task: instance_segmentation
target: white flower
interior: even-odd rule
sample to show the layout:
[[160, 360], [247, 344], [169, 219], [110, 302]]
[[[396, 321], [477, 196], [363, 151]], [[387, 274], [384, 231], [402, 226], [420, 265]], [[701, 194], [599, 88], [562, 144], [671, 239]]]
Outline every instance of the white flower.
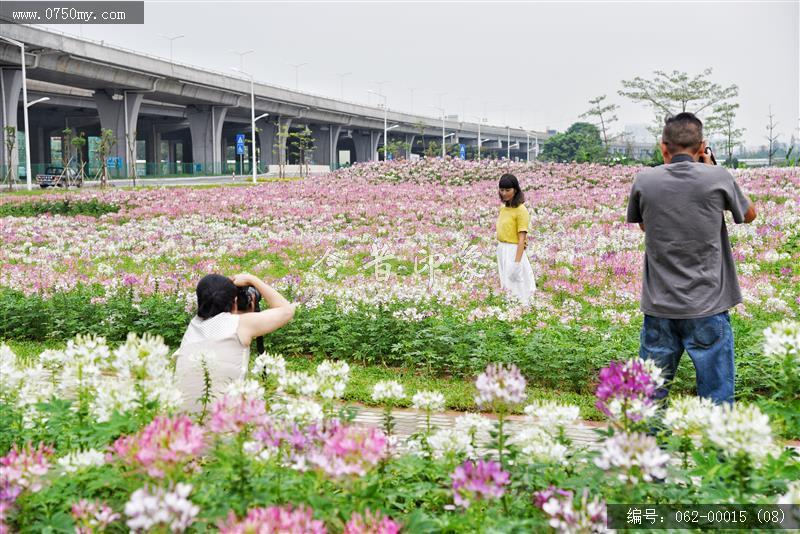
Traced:
[[427, 441], [432, 451], [432, 455], [435, 459], [439, 459], [449, 455], [465, 454], [470, 457], [474, 455], [474, 451], [471, 445], [470, 435], [454, 428], [440, 428], [428, 437]]
[[789, 482], [787, 493], [779, 497], [776, 504], [791, 505], [800, 506], [800, 481], [795, 481]]
[[759, 465], [769, 455], [779, 455], [779, 449], [774, 442], [768, 416], [762, 413], [756, 405], [738, 404], [734, 406], [725, 404], [714, 407], [707, 433], [708, 439], [728, 456], [733, 457], [739, 454], [746, 454], [752, 459], [755, 465]]
[[72, 473], [82, 469], [94, 466], [101, 466], [105, 464], [105, 454], [94, 449], [90, 449], [82, 452], [73, 452], [63, 457], [59, 458], [57, 462], [65, 473]]
[[288, 397], [271, 405], [271, 413], [287, 423], [293, 423], [299, 426], [305, 426], [322, 421], [324, 414], [321, 406], [316, 402], [310, 399], [302, 398]]
[[199, 511], [199, 507], [194, 505], [188, 498], [193, 486], [188, 484], [178, 483], [172, 492], [166, 492], [160, 488], [155, 488], [152, 492], [146, 488], [141, 488], [133, 493], [125, 506], [125, 513], [129, 518], [126, 524], [133, 532], [146, 532], [156, 527], [165, 527], [174, 532], [184, 532], [193, 522]]
[[694, 445], [698, 447], [702, 444], [703, 437], [709, 427], [714, 407], [714, 403], [709, 399], [692, 396], [674, 397], [665, 413], [663, 421], [672, 431], [674, 435], [690, 437]]
[[349, 365], [343, 361], [336, 361], [325, 360], [317, 366], [316, 372], [318, 383], [318, 394], [325, 399], [330, 399], [339, 398], [343, 396], [349, 376]]
[[604, 441], [600, 456], [595, 459], [595, 464], [602, 469], [607, 470], [613, 469], [619, 471], [617, 476], [620, 481], [636, 484], [642, 481], [651, 482], [656, 478], [662, 479], [666, 477], [666, 471], [665, 466], [670, 459], [669, 455], [660, 449], [654, 437], [639, 433], [631, 434], [619, 433]]
[[524, 402], [526, 395], [526, 381], [516, 366], [512, 364], [507, 366], [500, 364], [489, 364], [484, 372], [479, 375], [475, 382], [478, 394], [475, 398], [476, 403], [480, 406], [512, 405]]
[[245, 400], [264, 400], [265, 391], [258, 381], [250, 379], [237, 379], [228, 383], [223, 393], [223, 395], [233, 398]]
[[534, 401], [525, 407], [524, 411], [530, 421], [538, 423], [541, 428], [554, 435], [561, 429], [577, 420], [580, 414], [580, 410], [578, 406], [563, 404], [553, 401]]
[[547, 432], [544, 428], [536, 427], [525, 427], [509, 438], [509, 444], [517, 447], [520, 453], [521, 458], [530, 462], [549, 463], [559, 464], [566, 463], [566, 458], [568, 451], [567, 447], [555, 441], [552, 435]]
[[764, 348], [764, 354], [774, 360], [781, 360], [788, 355], [792, 355], [799, 366], [800, 364], [800, 322], [786, 320], [774, 323], [763, 332], [765, 337]]
[[284, 375], [278, 376], [278, 393], [296, 394], [308, 396], [314, 395], [317, 391], [319, 387], [317, 380], [306, 372], [286, 372]]
[[454, 423], [454, 428], [470, 436], [470, 437], [474, 436], [478, 439], [483, 439], [487, 436], [489, 432], [494, 426], [494, 422], [491, 420], [479, 414], [470, 413], [466, 413], [455, 418]]
[[412, 396], [412, 406], [416, 409], [428, 411], [441, 411], [444, 409], [445, 401], [444, 395], [436, 391], [419, 391]]
[[395, 401], [405, 399], [405, 392], [403, 386], [397, 382], [389, 380], [391, 381], [380, 381], [375, 384], [372, 391], [372, 399], [376, 402], [381, 402], [387, 400]]
[[252, 372], [257, 376], [263, 373], [274, 376], [281, 376], [285, 374], [286, 370], [286, 362], [282, 355], [274, 355], [266, 352], [257, 356], [254, 362]]

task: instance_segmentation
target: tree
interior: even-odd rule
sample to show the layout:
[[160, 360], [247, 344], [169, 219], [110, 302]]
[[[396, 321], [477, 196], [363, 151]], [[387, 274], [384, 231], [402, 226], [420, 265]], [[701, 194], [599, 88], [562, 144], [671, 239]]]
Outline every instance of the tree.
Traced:
[[289, 137], [289, 127], [284, 124], [277, 123], [277, 128], [275, 137], [275, 141], [273, 145], [273, 155], [277, 158], [279, 169], [279, 178], [285, 178], [285, 172], [286, 158], [285, 151], [286, 143]]
[[768, 133], [767, 138], [769, 144], [768, 153], [768, 165], [772, 166], [774, 156], [777, 151], [777, 144], [776, 144], [779, 134], [774, 133], [776, 126], [777, 128], [778, 123], [774, 121], [774, 116], [771, 110], [771, 106], [769, 106], [769, 113], [768, 117], [769, 121], [766, 129]]
[[735, 128], [734, 123], [737, 109], [739, 108], [739, 104], [729, 103], [723, 103], [715, 106], [713, 117], [706, 122], [706, 130], [709, 134], [716, 132], [720, 133], [723, 138], [723, 145], [727, 156], [726, 160], [726, 164], [730, 166], [734, 166], [733, 153], [734, 148], [740, 144], [743, 140], [744, 129]]
[[292, 145], [294, 149], [292, 153], [293, 156], [297, 156], [300, 170], [300, 176], [303, 176], [303, 169], [306, 168], [306, 175], [309, 175], [308, 162], [308, 156], [312, 153], [314, 148], [312, 132], [307, 125], [303, 129], [289, 133], [289, 139], [293, 140]]
[[425, 148], [425, 143], [424, 136], [425, 126], [424, 122], [420, 121], [418, 121], [415, 125], [419, 133], [420, 142], [422, 146], [422, 150], [423, 154], [426, 154]]
[[112, 129], [101, 129], [101, 135], [100, 142], [97, 148], [97, 153], [100, 160], [100, 168], [95, 178], [99, 178], [101, 188], [104, 188], [108, 183], [109, 176], [108, 171], [107, 159], [111, 152], [111, 148], [117, 143]]
[[575, 122], [566, 132], [557, 134], [549, 138], [545, 144], [541, 156], [543, 160], [562, 162], [592, 162], [602, 160], [605, 151], [597, 127], [589, 123], [583, 122]]
[[16, 128], [12, 126], [7, 126], [5, 129], [6, 153], [6, 163], [7, 165], [6, 178], [9, 190], [13, 190], [14, 176], [14, 168], [12, 159], [16, 142]]
[[[697, 115], [707, 110], [712, 112], [714, 107], [738, 95], [738, 88], [735, 84], [724, 87], [707, 79], [712, 75], [712, 68], [707, 68], [702, 73], [691, 78], [685, 72], [675, 71], [668, 73], [658, 70], [654, 71], [654, 79], [645, 79], [638, 76], [631, 80], [625, 80], [621, 82], [625, 90], [617, 91], [620, 96], [626, 97], [636, 102], [650, 105], [656, 116], [656, 125], [662, 125], [664, 116], [671, 116], [681, 112], [691, 112]], [[712, 115], [706, 115], [706, 120], [712, 120]]]
[[[80, 132], [78, 136], [73, 136], [70, 129], [65, 129], [62, 133], [66, 135], [69, 132], [70, 145], [75, 148], [78, 158], [78, 167], [77, 178], [82, 182], [85, 177], [85, 166], [86, 164], [83, 157], [83, 146], [87, 143], [85, 132]], [[63, 147], [66, 142], [62, 142], [62, 153], [63, 151]], [[65, 172], [68, 164], [65, 164]], [[71, 156], [69, 160], [71, 160]]]
[[603, 141], [606, 151], [609, 146], [608, 131], [610, 123], [618, 120], [617, 116], [613, 113], [620, 107], [616, 104], [603, 105], [603, 101], [607, 98], [606, 95], [602, 95], [588, 101], [592, 106], [592, 108], [579, 116], [585, 118], [595, 117], [599, 124], [600, 130], [602, 134]]

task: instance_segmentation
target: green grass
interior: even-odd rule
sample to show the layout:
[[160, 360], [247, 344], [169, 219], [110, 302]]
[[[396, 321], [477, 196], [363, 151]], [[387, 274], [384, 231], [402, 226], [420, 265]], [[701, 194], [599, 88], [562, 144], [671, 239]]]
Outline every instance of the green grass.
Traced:
[[[344, 400], [371, 406], [378, 406], [371, 398], [372, 387], [377, 382], [383, 380], [394, 380], [402, 384], [409, 398], [405, 401], [398, 403], [398, 407], [411, 407], [410, 396], [421, 390], [435, 390], [445, 394], [446, 410], [479, 412], [474, 400], [476, 393], [473, 377], [436, 377], [423, 374], [416, 370], [350, 363], [350, 379], [344, 395]], [[602, 415], [594, 406], [594, 397], [590, 395], [528, 386], [528, 400], [555, 400], [580, 406], [582, 419], [600, 421], [604, 419]], [[11, 340], [0, 342], [5, 343], [24, 361], [34, 361], [39, 354], [47, 349], [62, 349], [67, 345], [63, 342], [41, 342]], [[310, 357], [287, 357], [287, 366], [289, 370], [313, 372], [322, 359]]]

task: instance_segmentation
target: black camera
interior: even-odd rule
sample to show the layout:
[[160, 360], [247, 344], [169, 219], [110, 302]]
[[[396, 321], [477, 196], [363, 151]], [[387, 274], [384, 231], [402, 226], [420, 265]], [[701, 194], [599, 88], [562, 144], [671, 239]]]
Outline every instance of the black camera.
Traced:
[[243, 312], [251, 311], [252, 306], [252, 311], [259, 312], [260, 308], [259, 304], [262, 297], [259, 291], [253, 286], [238, 287], [237, 300], [237, 307], [238, 311]]

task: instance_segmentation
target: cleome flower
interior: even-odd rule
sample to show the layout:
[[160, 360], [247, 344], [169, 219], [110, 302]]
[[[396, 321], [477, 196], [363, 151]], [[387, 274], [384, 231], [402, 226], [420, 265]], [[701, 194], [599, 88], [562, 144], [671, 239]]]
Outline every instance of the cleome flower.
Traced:
[[656, 390], [665, 383], [660, 370], [651, 360], [646, 361], [639, 358], [635, 358], [621, 362], [612, 362], [600, 371], [600, 381], [596, 390], [596, 407], [611, 419], [612, 422], [627, 428], [628, 424], [641, 422], [654, 415], [657, 408], [653, 399]]
[[397, 382], [389, 380], [390, 381], [378, 381], [373, 387], [371, 399], [377, 402], [389, 401], [393, 402], [405, 399], [405, 392], [403, 386]]
[[694, 396], [679, 396], [672, 399], [669, 406], [665, 412], [663, 419], [664, 424], [671, 430], [674, 435], [689, 438], [696, 447], [700, 447], [709, 427], [714, 411], [714, 404], [711, 400]]
[[194, 505], [188, 498], [193, 488], [190, 484], [177, 484], [172, 491], [167, 491], [161, 488], [140, 488], [133, 493], [124, 508], [125, 514], [128, 518], [126, 523], [133, 533], [148, 532], [159, 527], [175, 533], [185, 532], [194, 521], [200, 510], [198, 506]]
[[712, 409], [710, 424], [707, 430], [707, 439], [729, 457], [734, 457], [741, 454], [750, 457], [755, 465], [760, 465], [767, 456], [777, 456], [780, 452], [780, 448], [774, 442], [768, 416], [760, 411], [758, 406], [738, 403], [734, 405], [725, 404], [716, 406]]
[[229, 512], [227, 520], [218, 524], [219, 534], [271, 534], [275, 533], [300, 534], [326, 534], [327, 531], [322, 521], [313, 519], [313, 509], [303, 505], [296, 507], [290, 504], [280, 506], [274, 506], [249, 509], [244, 519], [238, 520], [233, 511]]
[[550, 486], [548, 489], [534, 493], [534, 501], [536, 506], [540, 508], [550, 517], [549, 525], [559, 533], [583, 533], [606, 532], [606, 509], [605, 502], [598, 497], [594, 497], [590, 502], [588, 488], [584, 489], [580, 499], [576, 501], [572, 492]]
[[651, 482], [655, 479], [663, 479], [667, 476], [665, 466], [671, 457], [659, 448], [655, 438], [642, 433], [618, 433], [604, 441], [599, 457], [595, 459], [595, 464], [603, 470], [616, 471], [618, 480], [626, 483], [635, 484], [642, 482]]
[[526, 381], [522, 376], [518, 368], [513, 364], [506, 366], [502, 364], [489, 364], [484, 372], [479, 375], [476, 380], [476, 386], [478, 393], [475, 399], [477, 405], [485, 408], [502, 409], [522, 403], [526, 397]]
[[390, 518], [382, 515], [380, 511], [373, 512], [366, 508], [363, 514], [356, 512], [353, 513], [348, 521], [345, 525], [344, 534], [396, 534], [400, 532], [401, 525]]
[[422, 410], [430, 412], [443, 410], [445, 405], [445, 398], [443, 394], [437, 391], [419, 391], [412, 396], [412, 406], [416, 409]]
[[468, 459], [451, 474], [452, 486], [455, 504], [467, 509], [475, 500], [489, 500], [501, 498], [505, 492], [505, 488], [509, 483], [510, 474], [503, 470], [499, 462], [478, 460], [476, 463]]

